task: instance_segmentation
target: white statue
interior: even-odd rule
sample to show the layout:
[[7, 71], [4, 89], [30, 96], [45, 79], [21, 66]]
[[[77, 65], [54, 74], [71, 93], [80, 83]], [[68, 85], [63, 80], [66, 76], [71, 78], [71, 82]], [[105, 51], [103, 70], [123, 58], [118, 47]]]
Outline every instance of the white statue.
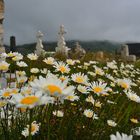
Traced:
[[38, 56], [46, 54], [45, 53], [45, 52], [42, 42], [42, 37], [44, 36], [42, 32], [40, 31], [38, 31], [36, 36], [37, 38], [37, 43], [36, 47], [35, 54], [39, 55]]
[[61, 25], [60, 28], [60, 30], [58, 34], [59, 36], [58, 37], [58, 41], [56, 49], [56, 53], [62, 53], [67, 56], [68, 55], [68, 51], [71, 49], [67, 47], [66, 44], [64, 37], [64, 34], [66, 34], [66, 31], [64, 29], [64, 25]]

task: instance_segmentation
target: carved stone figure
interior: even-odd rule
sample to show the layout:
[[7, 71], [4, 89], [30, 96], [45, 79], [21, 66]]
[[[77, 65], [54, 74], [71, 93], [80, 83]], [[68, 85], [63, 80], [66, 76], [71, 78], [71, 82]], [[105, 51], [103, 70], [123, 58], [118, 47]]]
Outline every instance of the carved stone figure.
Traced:
[[79, 43], [80, 42], [76, 42], [75, 52], [78, 56], [79, 54], [79, 57], [83, 57], [86, 53], [87, 52], [83, 49]]
[[38, 56], [45, 55], [45, 50], [42, 48], [44, 48], [42, 42], [42, 37], [44, 36], [42, 32], [40, 31], [38, 31], [36, 36], [37, 38], [37, 43], [35, 52]]
[[64, 34], [66, 34], [66, 31], [64, 29], [64, 25], [61, 25], [60, 28], [60, 30], [58, 34], [58, 41], [57, 46], [55, 50], [56, 50], [56, 53], [61, 53], [67, 56], [68, 56], [68, 51], [71, 49], [67, 47], [66, 44], [64, 37]]

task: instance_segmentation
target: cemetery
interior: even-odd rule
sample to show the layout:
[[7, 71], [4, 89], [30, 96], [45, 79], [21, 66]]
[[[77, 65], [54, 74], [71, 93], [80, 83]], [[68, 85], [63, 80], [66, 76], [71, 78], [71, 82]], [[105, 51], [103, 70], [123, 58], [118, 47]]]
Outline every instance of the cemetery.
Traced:
[[140, 62], [139, 51], [132, 51], [134, 46], [135, 50], [139, 50], [140, 48], [139, 44], [135, 43], [122, 43], [116, 53], [112, 53], [100, 50], [94, 52], [86, 50], [84, 47], [78, 40], [73, 43], [73, 48], [67, 44], [65, 37], [70, 31], [66, 31], [66, 28], [63, 24], [58, 26], [57, 41], [54, 51], [46, 51], [44, 45], [44, 41], [45, 33], [38, 30], [35, 36], [36, 42], [34, 49], [31, 53], [25, 54], [18, 52], [18, 48], [16, 44], [16, 36], [10, 36], [10, 46], [8, 50], [4, 43], [4, 34], [6, 34], [3, 26], [4, 14], [4, 0], [0, 0], [0, 140], [140, 140]]

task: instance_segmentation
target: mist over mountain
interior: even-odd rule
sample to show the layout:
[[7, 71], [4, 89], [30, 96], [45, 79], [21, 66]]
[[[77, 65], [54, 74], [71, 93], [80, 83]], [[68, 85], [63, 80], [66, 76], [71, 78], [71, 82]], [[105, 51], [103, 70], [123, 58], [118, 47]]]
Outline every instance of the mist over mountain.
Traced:
[[[109, 41], [96, 41], [98, 40], [90, 41], [82, 41], [78, 40], [79, 44], [88, 52], [88, 51], [92, 52], [103, 51], [108, 52], [115, 53], [116, 50], [119, 49], [122, 43], [115, 42]], [[19, 53], [25, 54], [34, 52], [34, 51], [36, 47], [36, 43], [31, 43], [29, 44], [17, 45], [16, 47], [16, 51], [21, 52]], [[55, 47], [57, 47], [57, 42], [43, 42], [44, 49], [47, 51], [55, 51]], [[69, 48], [73, 49], [75, 48], [75, 44], [77, 41], [73, 40], [69, 40], [71, 41], [66, 41], [66, 46], [70, 47]], [[6, 45], [6, 50], [7, 52], [10, 51], [10, 47]]]

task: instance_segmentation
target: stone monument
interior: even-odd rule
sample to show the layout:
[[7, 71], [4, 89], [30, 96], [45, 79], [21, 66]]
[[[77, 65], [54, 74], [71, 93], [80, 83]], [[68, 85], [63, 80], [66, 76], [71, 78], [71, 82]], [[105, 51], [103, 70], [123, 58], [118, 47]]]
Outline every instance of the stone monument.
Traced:
[[44, 36], [42, 32], [40, 31], [38, 31], [36, 36], [37, 38], [37, 43], [35, 53], [36, 54], [39, 56], [43, 55], [44, 56], [45, 55], [45, 51], [42, 43], [42, 37]]
[[135, 62], [136, 60], [136, 56], [134, 55], [129, 55], [129, 50], [128, 45], [124, 44], [126, 45], [122, 45], [121, 48], [121, 58], [126, 61], [131, 62]]
[[0, 0], [0, 53], [6, 52], [5, 51], [3, 40], [4, 32], [3, 26], [4, 14], [4, 0]]
[[80, 57], [83, 57], [86, 53], [86, 52], [81, 46], [78, 41], [77, 43], [76, 41], [76, 43], [75, 46], [76, 44], [75, 50], [74, 50], [76, 54]]
[[129, 50], [128, 45], [122, 45], [121, 50], [121, 57], [124, 58], [128, 57], [129, 55]]
[[97, 61], [101, 61], [105, 60], [104, 56], [104, 52], [102, 51], [98, 51], [97, 53], [96, 51], [95, 57]]
[[16, 52], [16, 37], [15, 36], [11, 36], [10, 39], [10, 52]]
[[64, 34], [66, 34], [66, 31], [64, 29], [64, 25], [61, 25], [60, 28], [60, 30], [58, 34], [58, 41], [57, 46], [55, 50], [56, 50], [56, 53], [61, 53], [67, 56], [68, 56], [68, 51], [71, 49], [67, 47], [66, 44], [64, 37]]

